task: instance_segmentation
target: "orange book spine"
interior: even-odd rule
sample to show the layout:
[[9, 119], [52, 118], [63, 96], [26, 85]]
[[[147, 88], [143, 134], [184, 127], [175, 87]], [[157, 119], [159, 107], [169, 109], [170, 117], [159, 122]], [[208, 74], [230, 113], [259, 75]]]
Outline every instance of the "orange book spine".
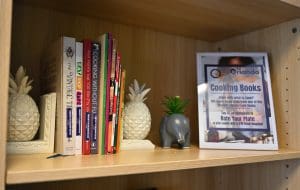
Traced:
[[120, 145], [121, 141], [123, 138], [123, 126], [122, 128], [123, 122], [122, 124], [123, 118], [124, 103], [125, 87], [126, 72], [124, 69], [121, 73], [121, 79], [120, 96], [120, 103], [119, 107], [118, 128], [117, 144], [116, 151], [117, 149], [117, 153], [120, 149]]

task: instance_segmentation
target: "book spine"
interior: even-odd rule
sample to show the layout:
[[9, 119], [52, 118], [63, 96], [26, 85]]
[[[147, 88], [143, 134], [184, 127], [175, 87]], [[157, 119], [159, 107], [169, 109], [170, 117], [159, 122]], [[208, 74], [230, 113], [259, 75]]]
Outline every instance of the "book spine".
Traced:
[[82, 144], [82, 154], [86, 155], [90, 154], [90, 146], [91, 142], [90, 139], [91, 119], [91, 41], [89, 40], [84, 40], [83, 45], [83, 73], [83, 123]]
[[64, 150], [63, 155], [71, 155], [75, 154], [75, 136], [76, 130], [75, 132], [76, 124], [75, 116], [76, 98], [76, 89], [75, 85], [76, 81], [76, 74], [75, 51], [75, 38], [63, 37], [63, 82], [63, 90], [62, 94], [63, 102], [63, 114], [65, 118], [63, 120], [65, 125], [64, 130], [65, 128], [64, 143]]
[[106, 33], [99, 37], [99, 39], [101, 46], [101, 55], [100, 72], [101, 72], [100, 76], [99, 103], [99, 125], [100, 129], [98, 130], [99, 134], [99, 147], [101, 155], [105, 154], [105, 147], [106, 127], [106, 84], [107, 74], [108, 48], [108, 34]]
[[82, 80], [83, 63], [82, 65], [83, 59], [82, 55], [83, 53], [83, 46], [82, 42], [76, 42], [76, 139], [75, 150], [75, 154], [82, 154], [82, 93], [83, 79]]
[[99, 91], [98, 93], [99, 83], [99, 61], [100, 45], [97, 43], [92, 43], [92, 71], [91, 100], [91, 115], [92, 117], [91, 122], [92, 120], [91, 127], [91, 154], [98, 154], [99, 151], [98, 148], [98, 101]]
[[115, 86], [114, 103], [115, 106], [113, 111], [115, 115], [114, 121], [115, 120], [114, 126], [115, 126], [114, 135], [113, 150], [115, 154], [117, 151], [117, 142], [119, 137], [118, 124], [119, 111], [120, 101], [120, 87], [121, 79], [120, 75], [121, 69], [120, 58], [120, 54], [121, 53], [117, 52], [116, 70], [115, 75]]
[[116, 74], [117, 56], [117, 44], [115, 39], [112, 39], [112, 61], [110, 79], [110, 97], [109, 124], [111, 133], [110, 134], [110, 142], [109, 153], [113, 153], [114, 146], [115, 132], [115, 128], [116, 108], [116, 104], [115, 91], [117, 87], [116, 78]]
[[110, 77], [112, 62], [112, 34], [110, 33], [108, 33], [108, 60], [107, 69], [106, 88], [106, 113], [105, 118], [106, 122], [105, 122], [106, 127], [105, 142], [105, 152], [107, 153], [111, 152], [111, 125], [109, 125], [109, 115], [110, 97], [111, 88], [110, 83]]
[[124, 107], [124, 100], [125, 88], [126, 72], [125, 70], [122, 70], [121, 74], [120, 78], [121, 77], [120, 94], [120, 102], [119, 109], [118, 126], [118, 135], [119, 133], [117, 140], [117, 153], [120, 149], [120, 145], [123, 138], [123, 123], [122, 123], [124, 115], [123, 113]]

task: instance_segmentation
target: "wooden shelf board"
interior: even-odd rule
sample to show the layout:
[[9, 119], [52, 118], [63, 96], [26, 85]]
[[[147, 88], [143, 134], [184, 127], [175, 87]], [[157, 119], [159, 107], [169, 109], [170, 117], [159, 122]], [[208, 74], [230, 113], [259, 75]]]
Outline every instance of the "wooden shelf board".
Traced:
[[164, 32], [192, 37], [198, 39], [208, 41], [218, 41], [237, 35], [274, 25], [300, 17], [300, 8], [288, 4], [280, 1], [268, 0], [253, 0], [249, 1], [233, 0], [193, 0], [189, 1], [177, 0], [142, 0], [144, 1], [128, 0], [124, 1], [120, 0], [101, 1], [97, 0], [47, 0], [42, 1], [38, 0], [19, 0], [15, 3], [21, 3], [74, 14], [93, 17], [120, 23], [144, 27]]
[[9, 155], [7, 161], [7, 175], [6, 184], [13, 184], [39, 182], [62, 180], [77, 179], [110, 176], [146, 173], [168, 171], [177, 170], [210, 167], [232, 165], [252, 163], [291, 159], [300, 158], [300, 150], [290, 150], [268, 151], [223, 150], [201, 150], [196, 147], [182, 150], [174, 149], [164, 149], [158, 148], [151, 151], [123, 151], [117, 154], [101, 156], [97, 155], [60, 157], [51, 159], [45, 159], [49, 155], [44, 154], [34, 155]]

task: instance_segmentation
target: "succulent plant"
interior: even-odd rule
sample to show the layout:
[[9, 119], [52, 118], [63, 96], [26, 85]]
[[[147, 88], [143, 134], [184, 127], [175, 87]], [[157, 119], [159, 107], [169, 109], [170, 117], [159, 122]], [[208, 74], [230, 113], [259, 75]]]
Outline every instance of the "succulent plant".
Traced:
[[180, 96], [176, 96], [172, 97], [165, 96], [165, 100], [162, 103], [165, 107], [166, 108], [165, 113], [169, 115], [176, 114], [183, 114], [187, 105], [188, 105], [189, 101], [190, 100], [184, 100], [180, 99]]

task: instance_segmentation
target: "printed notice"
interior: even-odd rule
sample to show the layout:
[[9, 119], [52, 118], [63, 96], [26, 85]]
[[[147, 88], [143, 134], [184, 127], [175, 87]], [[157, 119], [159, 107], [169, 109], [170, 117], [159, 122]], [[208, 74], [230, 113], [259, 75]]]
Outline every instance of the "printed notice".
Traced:
[[264, 87], [264, 78], [262, 66], [257, 65], [244, 67], [241, 66], [237, 67], [209, 65], [205, 65], [205, 71], [207, 86], [207, 100], [208, 104], [207, 109], [208, 128], [212, 128], [222, 130], [222, 129], [241, 130], [256, 130], [256, 131], [269, 129], [269, 124], [267, 119], [268, 111], [267, 98]]
[[277, 136], [270, 75], [268, 58], [266, 53], [257, 53], [221, 52], [213, 53], [197, 53], [197, 83], [198, 105], [199, 139], [199, 145], [203, 148], [236, 149], [278, 150], [278, 145]]

